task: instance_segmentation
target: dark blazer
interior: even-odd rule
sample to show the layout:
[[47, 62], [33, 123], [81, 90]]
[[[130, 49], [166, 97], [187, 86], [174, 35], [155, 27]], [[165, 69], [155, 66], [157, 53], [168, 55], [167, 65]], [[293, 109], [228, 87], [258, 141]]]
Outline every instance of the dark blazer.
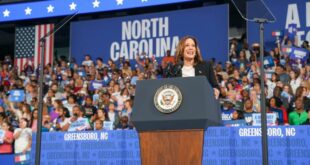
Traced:
[[[213, 88], [218, 88], [219, 90], [219, 85], [216, 78], [211, 62], [206, 62], [204, 61], [199, 63], [195, 65], [194, 66], [195, 72], [195, 76], [205, 76], [209, 82], [210, 84]], [[174, 68], [176, 74], [174, 75], [177, 77], [182, 77], [182, 69], [183, 65], [181, 64], [176, 64]]]

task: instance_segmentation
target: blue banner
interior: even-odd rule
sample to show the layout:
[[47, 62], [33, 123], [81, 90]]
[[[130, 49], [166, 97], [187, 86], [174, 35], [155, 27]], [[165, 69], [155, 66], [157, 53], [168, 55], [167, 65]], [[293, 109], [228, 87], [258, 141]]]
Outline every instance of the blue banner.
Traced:
[[46, 1], [21, 3], [4, 5], [0, 5], [0, 22], [23, 20], [42, 18], [61, 16], [66, 15], [70, 15], [74, 13], [82, 14], [108, 11], [126, 9], [152, 6], [170, 4], [174, 3], [189, 2], [196, 0], [107, 0], [48, 0], [44, 0]]
[[[90, 132], [47, 132], [42, 134], [41, 165], [52, 164], [104, 164], [121, 164], [136, 165], [141, 164], [140, 156], [139, 141], [137, 132], [132, 130], [127, 130], [123, 131], [112, 131]], [[207, 165], [214, 164], [242, 164], [246, 165], [251, 164], [256, 164], [260, 165], [262, 163], [261, 140], [261, 132], [260, 127], [209, 127], [205, 133], [203, 150], [203, 164]], [[294, 164], [303, 165], [310, 164], [310, 126], [281, 126], [279, 127], [268, 127], [269, 164], [275, 165], [279, 164], [283, 165], [290, 164]], [[33, 164], [35, 155], [35, 134], [33, 134], [33, 141], [31, 157]]]
[[144, 52], [150, 57], [154, 56], [158, 59], [164, 56], [167, 50], [171, 50], [171, 54], [175, 55], [175, 48], [181, 38], [187, 35], [191, 35], [197, 37], [202, 54], [206, 60], [213, 57], [222, 62], [227, 61], [228, 51], [228, 5], [214, 6], [192, 9], [158, 13], [108, 19], [74, 22], [71, 25], [71, 36], [70, 40], [71, 54], [80, 64], [83, 61], [86, 54], [90, 54], [94, 60], [100, 56], [105, 63], [109, 59], [116, 61], [121, 57], [132, 60], [135, 60], [137, 54]]
[[[204, 147], [204, 155], [203, 164], [207, 165], [214, 164], [228, 165], [232, 164], [245, 165], [262, 165], [261, 131], [260, 127], [234, 127], [230, 128], [220, 127], [215, 128], [209, 128], [205, 134]], [[308, 138], [310, 135], [310, 126], [287, 127], [283, 126], [284, 127], [268, 127], [268, 146], [269, 164], [274, 165], [290, 165], [294, 164], [299, 165], [306, 165], [310, 164], [310, 139]]]
[[[289, 38], [296, 34], [296, 37], [292, 37], [297, 40], [299, 46], [301, 45], [302, 41], [306, 40], [310, 41], [310, 1], [308, 0], [265, 0], [267, 5], [276, 18], [276, 23], [271, 23], [265, 24], [265, 33], [264, 37], [265, 41], [265, 45], [267, 49], [275, 48], [276, 37], [272, 36], [272, 32], [276, 31], [280, 31], [284, 32], [283, 35], [288, 35]], [[251, 44], [255, 43], [259, 43], [259, 24], [252, 22], [248, 22], [247, 30], [248, 42]], [[253, 2], [249, 1], [247, 7], [247, 11], [250, 15], [258, 11], [257, 6]]]
[[[75, 164], [83, 165], [104, 164], [110, 165], [111, 164], [116, 165], [120, 164], [127, 165], [140, 165], [141, 163], [140, 156], [139, 141], [137, 132], [129, 130], [127, 131], [111, 131], [71, 132], [52, 132], [42, 133], [42, 138], [41, 165], [56, 164], [64, 164], [68, 165]], [[33, 141], [31, 158], [33, 158], [31, 164], [34, 164], [35, 152], [34, 152], [36, 140], [35, 134], [33, 134]]]

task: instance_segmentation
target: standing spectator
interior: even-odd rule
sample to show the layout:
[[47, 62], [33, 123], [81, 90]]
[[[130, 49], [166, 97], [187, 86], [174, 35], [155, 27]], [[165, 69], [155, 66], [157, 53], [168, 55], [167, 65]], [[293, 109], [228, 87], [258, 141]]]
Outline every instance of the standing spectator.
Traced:
[[252, 103], [252, 107], [254, 112], [261, 112], [261, 108], [260, 101], [258, 98], [258, 95], [256, 91], [255, 90], [251, 90], [250, 95], [250, 96]]
[[21, 118], [19, 121], [19, 128], [15, 129], [14, 132], [14, 136], [15, 142], [14, 147], [15, 153], [21, 153], [25, 154], [28, 151], [30, 151], [32, 143], [32, 131], [31, 129], [27, 127], [28, 123], [28, 120], [25, 118]]
[[84, 61], [82, 63], [83, 66], [91, 66], [93, 63], [92, 59], [91, 61], [91, 57], [88, 53], [86, 56], [85, 54]]
[[284, 83], [289, 83], [290, 79], [289, 75], [285, 72], [285, 69], [283, 65], [278, 65], [275, 70], [275, 71], [279, 76], [280, 81]]
[[30, 126], [32, 130], [32, 132], [37, 132], [37, 128], [38, 118], [38, 109], [34, 109], [32, 112], [30, 124]]
[[0, 154], [9, 154], [13, 152], [12, 146], [14, 138], [13, 136], [13, 132], [11, 130], [11, 126], [9, 122], [4, 121], [1, 126], [1, 128], [4, 132], [4, 134], [3, 139], [0, 139], [2, 143], [0, 143]]
[[106, 112], [102, 109], [98, 109], [97, 111], [96, 120], [98, 120], [98, 119], [102, 121], [102, 122], [107, 121], [109, 121], [109, 117], [108, 119]]
[[301, 82], [301, 79], [298, 72], [294, 70], [291, 70], [289, 75], [290, 77], [290, 84], [292, 88], [293, 94], [297, 93], [296, 92], [296, 89], [300, 86]]
[[91, 121], [89, 122], [94, 122], [97, 109], [94, 105], [93, 107], [93, 101], [91, 97], [87, 96], [85, 100], [85, 103], [83, 107], [84, 107], [85, 117], [86, 117]]
[[109, 119], [113, 124], [114, 129], [117, 127], [120, 121], [120, 120], [119, 116], [117, 112], [115, 112], [115, 107], [114, 103], [110, 103], [108, 109], [108, 117]]
[[166, 51], [166, 56], [163, 57], [162, 62], [162, 66], [164, 70], [168, 65], [175, 65], [175, 60], [174, 56], [171, 56], [171, 51], [169, 50]]
[[76, 96], [74, 95], [69, 95], [67, 98], [67, 102], [68, 103], [64, 104], [64, 108], [65, 107], [68, 109], [69, 113], [68, 115], [72, 116], [73, 115], [72, 110], [75, 105], [77, 105], [76, 100]]

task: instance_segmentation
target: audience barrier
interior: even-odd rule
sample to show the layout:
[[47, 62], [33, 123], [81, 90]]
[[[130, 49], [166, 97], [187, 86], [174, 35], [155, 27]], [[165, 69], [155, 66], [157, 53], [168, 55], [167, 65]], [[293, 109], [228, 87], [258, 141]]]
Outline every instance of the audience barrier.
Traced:
[[[42, 134], [41, 165], [58, 164], [64, 164], [68, 165], [73, 164], [85, 164], [89, 165], [96, 164], [120, 164], [129, 165], [141, 164], [138, 135], [136, 131], [132, 130], [121, 130], [117, 131], [78, 132], [51, 132]], [[218, 164], [224, 165], [227, 164], [253, 164], [261, 164], [261, 131], [259, 127], [210, 127], [205, 133], [203, 164], [207, 165]], [[270, 164], [275, 165], [295, 164], [302, 165], [310, 164], [310, 126], [278, 126], [276, 127], [268, 127], [268, 132], [269, 160]], [[1, 160], [7, 161], [6, 165], [14, 161], [14, 155], [0, 155]], [[34, 154], [35, 138], [33, 138], [33, 149], [30, 156], [32, 164], [34, 164]]]

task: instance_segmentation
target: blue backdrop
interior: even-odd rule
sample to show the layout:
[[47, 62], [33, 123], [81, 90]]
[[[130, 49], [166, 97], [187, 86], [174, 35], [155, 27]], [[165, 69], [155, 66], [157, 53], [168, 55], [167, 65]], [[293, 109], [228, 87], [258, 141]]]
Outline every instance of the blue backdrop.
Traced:
[[129, 59], [134, 59], [137, 53], [145, 52], [149, 55], [154, 55], [158, 58], [162, 57], [167, 49], [170, 49], [174, 55], [176, 45], [181, 38], [186, 35], [191, 35], [197, 37], [203, 56], [207, 59], [214, 57], [218, 60], [223, 62], [227, 60], [228, 48], [228, 5], [214, 6], [192, 9], [158, 13], [133, 16], [87, 21], [73, 22], [71, 25], [71, 56], [76, 58], [79, 63], [83, 60], [85, 54], [89, 54], [94, 58], [101, 57], [106, 61], [110, 58], [114, 60], [118, 60], [118, 58], [123, 56]]
[[[299, 42], [299, 47], [303, 40], [307, 40], [310, 41], [310, 1], [308, 0], [265, 0], [267, 5], [270, 9], [277, 19], [275, 23], [266, 24], [265, 27], [265, 36], [264, 34], [266, 47], [268, 49], [272, 48], [276, 46], [275, 42], [276, 38], [272, 36], [272, 31], [280, 31], [284, 34], [287, 34], [287, 30], [290, 24], [297, 24], [297, 34]], [[251, 44], [255, 42], [259, 44], [259, 25], [252, 22], [248, 22], [247, 34], [248, 38], [248, 42]], [[257, 8], [253, 3], [249, 2], [247, 6], [247, 10], [248, 14], [252, 15], [256, 12]]]

